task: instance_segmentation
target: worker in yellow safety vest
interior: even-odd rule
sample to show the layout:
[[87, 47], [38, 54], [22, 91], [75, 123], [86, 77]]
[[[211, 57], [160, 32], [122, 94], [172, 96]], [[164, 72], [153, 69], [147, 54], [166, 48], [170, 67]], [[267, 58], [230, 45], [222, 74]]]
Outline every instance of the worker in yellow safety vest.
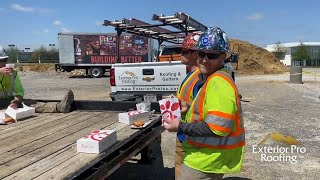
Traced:
[[[46, 113], [60, 112], [65, 113], [70, 111], [72, 103], [74, 99], [73, 91], [69, 90], [64, 97], [60, 102], [51, 102], [45, 103], [32, 100], [23, 100], [24, 95], [24, 90], [17, 72], [11, 66], [7, 64], [9, 58], [6, 53], [4, 48], [0, 45], [0, 103], [0, 109], [9, 106], [15, 109], [22, 107], [22, 102], [24, 101], [25, 104], [31, 106], [35, 108], [35, 112], [39, 113], [41, 112]], [[9, 104], [3, 105], [4, 102], [8, 102]]]
[[23, 98], [24, 94], [24, 90], [21, 84], [21, 82], [17, 73], [12, 67], [6, 66], [7, 61], [8, 57], [4, 49], [0, 45], [0, 98], [2, 99], [8, 97], [12, 97], [12, 99], [10, 102], [9, 106], [14, 107], [18, 106], [19, 102], [21, 102]]
[[[200, 34], [198, 33], [189, 33], [184, 39], [183, 43], [181, 45], [182, 50], [181, 53], [181, 63], [186, 65], [190, 71], [180, 85], [177, 92], [177, 97], [179, 100], [181, 107], [181, 113], [182, 121], [185, 117], [186, 113], [190, 106], [197, 92], [194, 87], [198, 81], [198, 75], [200, 72], [197, 65], [197, 59], [198, 57], [196, 47]], [[182, 132], [177, 132], [176, 150], [175, 165], [175, 178], [177, 179], [180, 173], [181, 166], [183, 159], [183, 155], [184, 153], [181, 142], [185, 141], [185, 136]]]
[[200, 89], [186, 115], [185, 122], [168, 119], [164, 120], [169, 124], [164, 127], [171, 132], [179, 131], [186, 135], [186, 140], [183, 144], [184, 154], [184, 158], [179, 179], [187, 180], [188, 179], [222, 179], [225, 173], [241, 172], [244, 151], [245, 139], [245, 132], [242, 114], [242, 110], [237, 88], [234, 82], [224, 68], [224, 61], [228, 52], [230, 52], [228, 44], [228, 39], [226, 33], [219, 28], [211, 27], [202, 33], [197, 44], [198, 50], [198, 65], [201, 73], [199, 77]]

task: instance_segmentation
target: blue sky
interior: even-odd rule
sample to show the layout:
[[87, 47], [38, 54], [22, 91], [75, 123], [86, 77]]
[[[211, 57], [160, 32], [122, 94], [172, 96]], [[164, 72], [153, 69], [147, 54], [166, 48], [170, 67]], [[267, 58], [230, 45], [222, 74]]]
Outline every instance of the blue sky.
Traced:
[[27, 46], [34, 46], [47, 45], [51, 43], [57, 44], [57, 36], [58, 32], [114, 32], [113, 28], [100, 25], [105, 19], [112, 20], [126, 18], [136, 18], [151, 23], [156, 23], [151, 20], [153, 14], [159, 14], [172, 15], [176, 12], [184, 12], [208, 26], [217, 26], [221, 28], [228, 34], [230, 38], [235, 38], [246, 41], [261, 46], [274, 43], [278, 41], [284, 42], [305, 41], [320, 41], [320, 24], [318, 19], [320, 16], [320, 2], [316, 1], [306, 0], [239, 0], [218, 1], [214, 0], [192, 0], [186, 1], [178, 0], [174, 1], [164, 0], [160, 1], [144, 0], [138, 0], [134, 1], [126, 0], [73, 0], [0, 0], [0, 45], [16, 44], [19, 48], [23, 49]]

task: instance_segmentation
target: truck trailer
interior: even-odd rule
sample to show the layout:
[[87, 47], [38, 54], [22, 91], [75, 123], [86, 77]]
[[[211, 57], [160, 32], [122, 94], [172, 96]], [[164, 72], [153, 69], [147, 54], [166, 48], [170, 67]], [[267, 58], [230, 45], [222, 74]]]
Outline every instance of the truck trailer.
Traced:
[[[86, 74], [92, 77], [101, 77], [109, 70], [114, 63], [135, 63], [152, 61], [152, 54], [153, 42], [150, 38], [132, 34], [123, 34], [119, 36], [119, 44], [117, 33], [58, 33], [59, 55], [59, 63], [55, 65], [56, 71], [65, 71], [70, 72], [76, 69], [82, 69], [86, 70]], [[119, 55], [116, 53], [119, 47]]]

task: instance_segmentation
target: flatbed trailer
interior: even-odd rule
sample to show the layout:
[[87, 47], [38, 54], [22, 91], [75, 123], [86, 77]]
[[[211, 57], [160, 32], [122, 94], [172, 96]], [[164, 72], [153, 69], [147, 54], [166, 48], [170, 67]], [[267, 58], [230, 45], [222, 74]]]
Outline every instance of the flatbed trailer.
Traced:
[[[152, 121], [146, 128], [140, 129], [132, 129], [128, 126], [118, 122], [118, 113], [135, 108], [135, 102], [118, 102], [96, 101], [75, 101], [72, 106], [73, 111], [69, 113], [40, 113], [33, 117], [8, 125], [4, 125], [0, 126], [0, 179], [86, 179], [103, 179], [107, 177], [125, 163], [132, 157], [141, 152], [142, 160], [146, 161], [150, 156], [150, 150], [147, 146], [153, 141], [158, 141], [163, 131], [161, 124], [161, 119], [159, 114], [155, 114], [150, 117]], [[99, 154], [78, 153], [76, 149], [76, 141], [86, 135], [97, 129], [115, 129], [117, 132], [118, 142], [108, 149]], [[158, 109], [158, 105], [152, 102], [151, 109]]]

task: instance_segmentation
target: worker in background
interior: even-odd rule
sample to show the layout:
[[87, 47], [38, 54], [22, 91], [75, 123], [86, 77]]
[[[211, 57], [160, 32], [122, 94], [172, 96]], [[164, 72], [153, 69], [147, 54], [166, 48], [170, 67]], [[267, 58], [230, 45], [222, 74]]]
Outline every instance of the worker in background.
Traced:
[[[6, 99], [9, 103], [9, 106], [15, 109], [22, 107], [23, 98], [24, 94], [24, 90], [17, 72], [11, 67], [6, 67], [7, 61], [8, 61], [8, 57], [3, 47], [0, 45], [0, 100], [5, 103]], [[70, 111], [72, 102], [73, 102], [74, 98], [73, 92], [70, 89], [65, 96], [62, 101], [58, 102], [43, 103], [31, 100], [27, 100], [24, 102], [26, 105], [34, 107], [37, 113], [42, 112], [49, 112], [47, 113], [56, 112], [60, 112], [65, 113]]]
[[186, 180], [203, 179], [222, 179], [225, 173], [231, 173], [240, 172], [242, 165], [245, 141], [245, 133], [242, 115], [241, 103], [238, 94], [237, 88], [229, 74], [226, 71], [224, 67], [224, 61], [226, 58], [226, 53], [230, 52], [228, 44], [228, 39], [226, 33], [219, 28], [208, 28], [205, 32], [201, 34], [198, 44], [198, 64], [201, 74], [199, 77], [200, 89], [185, 117], [185, 122], [168, 119], [164, 120], [169, 124], [164, 127], [169, 131], [174, 132], [179, 131], [186, 135], [186, 140], [183, 144], [184, 154], [185, 152], [183, 163], [181, 169], [180, 179]]
[[[197, 59], [198, 57], [196, 49], [196, 45], [200, 36], [195, 33], [189, 33], [184, 39], [183, 43], [181, 45], [182, 49], [181, 54], [181, 63], [186, 65], [190, 71], [182, 82], [178, 89], [177, 94], [177, 98], [179, 99], [181, 108], [181, 118], [184, 122], [185, 115], [191, 104], [197, 92], [193, 91], [194, 87], [198, 80], [198, 75], [200, 72], [197, 65]], [[183, 150], [181, 142], [185, 141], [185, 135], [179, 131], [177, 134], [176, 148], [175, 167], [175, 178], [177, 179], [180, 173], [181, 166], [183, 159]]]

